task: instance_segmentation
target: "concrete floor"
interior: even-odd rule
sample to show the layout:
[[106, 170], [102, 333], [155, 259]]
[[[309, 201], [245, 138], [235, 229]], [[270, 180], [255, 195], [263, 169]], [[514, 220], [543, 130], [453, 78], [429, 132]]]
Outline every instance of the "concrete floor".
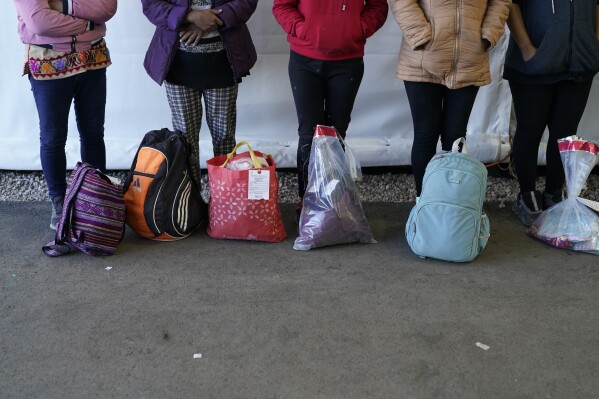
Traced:
[[[128, 233], [114, 257], [92, 258], [81, 253], [52, 259], [41, 253], [41, 246], [54, 237], [48, 227], [49, 203], [1, 203], [0, 209], [0, 398], [469, 398], [586, 398], [599, 397], [599, 257], [555, 249], [530, 238], [508, 208], [488, 204], [492, 235], [487, 249], [471, 264], [454, 264], [419, 258], [411, 253], [403, 234], [409, 204], [364, 204], [378, 244], [353, 244], [297, 253], [291, 248], [295, 233], [292, 206], [283, 206], [289, 239], [277, 244], [213, 240], [202, 231], [176, 243], [159, 243], [141, 239]], [[490, 346], [487, 351], [477, 346], [477, 342]]]

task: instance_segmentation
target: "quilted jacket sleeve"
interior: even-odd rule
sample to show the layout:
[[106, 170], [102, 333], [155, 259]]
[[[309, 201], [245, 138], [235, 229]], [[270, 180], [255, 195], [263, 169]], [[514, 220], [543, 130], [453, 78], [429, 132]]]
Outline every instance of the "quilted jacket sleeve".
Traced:
[[388, 12], [388, 5], [386, 0], [366, 0], [365, 7], [362, 13], [361, 18], [362, 30], [366, 38], [372, 36], [376, 31], [382, 27], [386, 20]]
[[72, 15], [76, 17], [92, 21], [97, 24], [105, 23], [113, 17], [117, 10], [117, 0], [96, 0], [92, 1], [86, 0], [63, 0], [63, 14]]
[[482, 25], [482, 38], [488, 40], [490, 43], [489, 51], [494, 48], [501, 37], [504, 33], [505, 29], [505, 23], [508, 17], [512, 1], [510, 0], [489, 0], [485, 16]]
[[222, 9], [222, 13], [217, 16], [223, 21], [223, 25], [218, 29], [221, 31], [225, 31], [229, 29], [234, 28], [247, 22], [256, 9], [258, 0], [232, 0], [221, 6], [217, 6], [212, 8]]
[[298, 30], [303, 24], [304, 18], [298, 9], [298, 0], [274, 0], [272, 11], [275, 18], [284, 31], [292, 36], [296, 37], [300, 37]]
[[390, 0], [391, 4], [392, 12], [403, 33], [405, 39], [413, 51], [430, 41], [432, 37], [432, 28], [430, 23], [426, 18], [417, 0]]
[[144, 15], [146, 16], [151, 23], [158, 27], [175, 31], [179, 30], [180, 26], [184, 24], [184, 20], [189, 10], [189, 6], [181, 6], [172, 4], [164, 0], [141, 0]]
[[14, 0], [17, 13], [24, 23], [28, 31], [38, 36], [59, 37], [75, 35], [83, 33], [88, 29], [88, 21], [84, 19], [72, 17], [50, 9], [49, 5], [47, 0]]

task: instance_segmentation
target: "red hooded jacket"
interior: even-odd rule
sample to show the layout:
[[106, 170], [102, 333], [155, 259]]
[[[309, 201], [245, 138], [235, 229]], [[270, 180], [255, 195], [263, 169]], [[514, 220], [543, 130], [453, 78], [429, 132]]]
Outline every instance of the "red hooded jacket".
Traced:
[[274, 0], [273, 13], [277, 21], [288, 35], [291, 50], [307, 57], [320, 60], [339, 60], [362, 57], [364, 53], [364, 46], [367, 38], [373, 35], [386, 21], [388, 10], [387, 0]]

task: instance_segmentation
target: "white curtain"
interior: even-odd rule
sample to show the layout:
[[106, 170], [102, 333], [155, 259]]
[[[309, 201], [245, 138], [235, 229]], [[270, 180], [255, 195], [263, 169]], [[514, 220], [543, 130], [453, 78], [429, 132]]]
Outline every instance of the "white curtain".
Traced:
[[[140, 0], [120, 1], [118, 13], [108, 24], [107, 42], [114, 62], [108, 70], [108, 92], [105, 136], [108, 169], [128, 169], [141, 138], [147, 131], [172, 126], [164, 89], [153, 82], [146, 74], [142, 65], [145, 52], [153, 32], [153, 27], [142, 14]], [[258, 150], [273, 154], [280, 167], [294, 167], [297, 142], [296, 117], [287, 74], [289, 50], [285, 35], [273, 18], [271, 11], [272, 0], [261, 0], [249, 24], [258, 53], [258, 63], [239, 87], [237, 140], [247, 140]], [[395, 66], [401, 38], [400, 31], [390, 13], [387, 22], [367, 43], [365, 60], [366, 72], [356, 101], [348, 134], [348, 142], [355, 150], [363, 166], [409, 165], [412, 131], [410, 112], [402, 82], [394, 78]], [[12, 1], [4, 0], [0, 2], [0, 57], [3, 61], [3, 70], [0, 77], [0, 169], [41, 170], [39, 156], [39, 127], [34, 103], [27, 77], [21, 77], [23, 50], [16, 31], [16, 15]], [[501, 79], [502, 59], [507, 43], [504, 38], [490, 56], [494, 83], [480, 89], [468, 128], [468, 151], [484, 162], [500, 160], [509, 153], [509, 139], [511, 100], [507, 83]], [[587, 139], [598, 139], [599, 114], [591, 111], [599, 108], [599, 86], [595, 84], [585, 117], [580, 127], [580, 134]], [[67, 148], [68, 164], [72, 167], [79, 159], [79, 141], [72, 111]], [[210, 134], [203, 125], [200, 138], [202, 164], [212, 156]]]

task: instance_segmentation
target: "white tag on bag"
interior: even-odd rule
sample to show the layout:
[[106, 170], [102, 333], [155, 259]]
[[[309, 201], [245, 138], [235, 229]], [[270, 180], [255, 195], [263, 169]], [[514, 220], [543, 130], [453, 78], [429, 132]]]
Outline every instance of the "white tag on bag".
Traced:
[[269, 200], [270, 176], [269, 172], [258, 169], [256, 170], [249, 170], [248, 193], [248, 199], [251, 200]]

